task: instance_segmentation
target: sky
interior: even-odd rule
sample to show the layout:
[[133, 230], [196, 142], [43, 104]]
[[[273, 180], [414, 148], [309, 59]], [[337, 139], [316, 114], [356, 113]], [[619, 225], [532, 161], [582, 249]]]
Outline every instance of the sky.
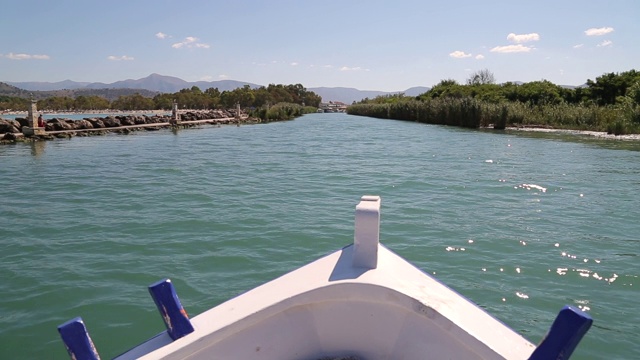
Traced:
[[305, 87], [350, 87], [362, 90], [401, 91], [417, 86], [432, 86], [449, 78], [463, 84], [475, 72], [486, 69], [493, 73], [497, 82], [548, 80], [559, 85], [579, 85], [606, 73], [640, 70], [640, 0], [538, 0], [534, 1], [424, 0], [363, 1], [355, 0], [263, 0], [0, 0], [0, 82], [56, 82], [66, 80], [110, 83], [122, 80], [143, 78], [153, 73], [194, 81], [238, 80], [260, 85], [277, 84], [301, 84]]

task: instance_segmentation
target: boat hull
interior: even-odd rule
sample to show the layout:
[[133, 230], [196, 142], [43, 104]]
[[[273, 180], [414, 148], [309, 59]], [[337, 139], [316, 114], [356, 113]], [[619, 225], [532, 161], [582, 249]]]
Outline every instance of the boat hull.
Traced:
[[378, 265], [376, 269], [359, 268], [351, 266], [354, 246], [350, 245], [336, 252], [226, 302], [191, 319], [195, 332], [175, 341], [163, 334], [117, 358], [121, 360], [138, 358], [147, 359], [315, 359], [350, 356], [359, 359], [488, 359], [527, 359], [535, 346], [468, 300], [410, 264], [382, 245], [378, 245]]

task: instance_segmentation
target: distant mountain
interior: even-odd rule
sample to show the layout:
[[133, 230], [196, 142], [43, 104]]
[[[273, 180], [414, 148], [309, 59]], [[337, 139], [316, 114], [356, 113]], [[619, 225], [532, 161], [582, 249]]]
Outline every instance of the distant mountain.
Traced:
[[338, 101], [349, 104], [360, 101], [366, 98], [372, 99], [378, 96], [382, 96], [403, 93], [407, 96], [417, 96], [431, 89], [427, 87], [413, 87], [403, 92], [385, 92], [381, 91], [359, 90], [355, 88], [337, 87], [319, 87], [317, 88], [310, 88], [307, 90], [312, 91], [322, 97], [323, 102]]
[[91, 83], [85, 82], [76, 82], [69, 80], [65, 80], [58, 82], [8, 82], [6, 83], [28, 91], [47, 91], [67, 89], [71, 90], [83, 88]]
[[198, 87], [203, 91], [209, 88], [218, 88], [219, 91], [231, 91], [237, 88], [243, 87], [247, 84], [250, 88], [255, 89], [260, 87], [263, 85], [259, 85], [251, 83], [232, 80], [219, 80], [217, 81], [208, 82], [204, 81], [200, 81], [191, 83], [193, 87], [194, 85]]
[[31, 97], [31, 93], [27, 90], [19, 88], [15, 86], [5, 83], [0, 82], [0, 95], [26, 98]]
[[119, 89], [115, 88], [107, 89], [88, 89], [84, 88], [78, 89], [48, 90], [41, 91], [39, 90], [26, 90], [4, 83], [0, 82], [0, 96], [6, 96], [23, 98], [27, 99], [31, 98], [38, 100], [54, 97], [68, 97], [75, 98], [79, 96], [97, 96], [102, 97], [110, 101], [116, 100], [121, 96], [128, 96], [136, 94], [139, 94], [145, 97], [151, 98], [159, 94], [159, 92], [142, 89]]
[[[138, 79], [129, 79], [110, 83], [92, 82], [76, 82], [69, 80], [57, 82], [6, 82], [23, 92], [23, 97], [30, 91], [40, 91], [47, 92], [34, 94], [37, 99], [46, 96], [56, 96], [53, 92], [66, 90], [65, 96], [84, 95], [94, 95], [105, 96], [111, 100], [116, 94], [133, 93], [137, 90], [144, 96], [153, 96], [158, 93], [174, 93], [184, 89], [196, 86], [204, 91], [209, 88], [217, 88], [221, 91], [230, 91], [246, 85], [256, 89], [262, 85], [232, 80], [188, 82], [176, 77], [160, 75], [154, 73], [144, 78]], [[343, 87], [321, 87], [307, 89], [321, 96], [324, 102], [339, 101], [348, 104], [368, 98], [401, 93], [399, 92], [367, 91]], [[403, 92], [408, 96], [416, 96], [429, 90], [429, 87], [413, 87]]]
[[417, 96], [422, 94], [425, 93], [431, 89], [430, 87], [413, 87], [404, 91], [404, 94], [407, 96]]
[[144, 78], [138, 79], [131, 79], [109, 83], [93, 82], [95, 83], [77, 82], [67, 80], [59, 82], [7, 82], [7, 84], [12, 85], [25, 90], [34, 91], [42, 91], [70, 89], [143, 89], [155, 92], [174, 93], [186, 88], [197, 86], [203, 91], [209, 88], [217, 88], [221, 91], [230, 91], [243, 86], [248, 85], [253, 88], [260, 87], [258, 85], [246, 82], [236, 81], [232, 80], [188, 82], [179, 78], [175, 77], [160, 75], [154, 73]]

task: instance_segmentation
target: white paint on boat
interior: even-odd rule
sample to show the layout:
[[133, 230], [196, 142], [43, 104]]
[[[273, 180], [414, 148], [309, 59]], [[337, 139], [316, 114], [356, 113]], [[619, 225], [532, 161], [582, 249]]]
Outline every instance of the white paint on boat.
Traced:
[[417, 268], [379, 243], [379, 220], [380, 198], [363, 198], [356, 210], [355, 243], [219, 305], [191, 319], [195, 331], [175, 341], [164, 332], [115, 359], [216, 359], [307, 360], [343, 356], [365, 359], [527, 359], [535, 349], [534, 345], [468, 300]]

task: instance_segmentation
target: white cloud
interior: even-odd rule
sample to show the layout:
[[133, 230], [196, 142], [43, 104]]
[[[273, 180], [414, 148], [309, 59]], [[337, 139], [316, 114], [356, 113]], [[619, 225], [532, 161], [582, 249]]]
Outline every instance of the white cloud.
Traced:
[[506, 53], [524, 52], [528, 52], [532, 50], [534, 48], [532, 47], [524, 46], [520, 44], [515, 45], [499, 46], [493, 48], [490, 50], [491, 52]]
[[324, 68], [333, 68], [333, 66], [328, 64], [326, 65], [321, 66]]
[[297, 66], [300, 64], [296, 62], [291, 62], [290, 65], [293, 66]]
[[480, 60], [484, 59], [485, 57], [481, 54], [479, 54], [475, 56], [475, 59]]
[[613, 42], [609, 40], [606, 40], [597, 45], [597, 47], [605, 47], [612, 46]]
[[181, 42], [180, 42], [172, 44], [173, 49], [174, 48], [179, 49], [183, 47], [188, 48], [210, 48], [210, 45], [203, 43], [199, 42], [199, 39], [195, 37], [187, 37]]
[[220, 79], [228, 79], [229, 77], [229, 76], [225, 74], [222, 74], [217, 77]]
[[134, 58], [129, 56], [124, 55], [122, 56], [108, 56], [107, 59], [113, 61], [129, 61], [134, 60]]
[[525, 34], [521, 34], [517, 35], [513, 33], [511, 33], [507, 35], [507, 40], [517, 43], [521, 43], [533, 41], [539, 41], [540, 37], [539, 34], [535, 33]]
[[340, 68], [340, 71], [369, 71], [371, 70], [359, 67], [350, 67], [344, 66]]
[[573, 48], [576, 49], [581, 48], [585, 45], [583, 44], [576, 44], [578, 45], [574, 45]]
[[467, 54], [462, 51], [458, 51], [458, 50], [449, 54], [450, 57], [457, 58], [465, 58], [473, 56], [471, 54]]
[[610, 27], [604, 27], [600, 28], [591, 28], [584, 31], [584, 33], [588, 36], [601, 36], [610, 33], [614, 31], [614, 28]]
[[159, 32], [155, 34], [156, 37], [160, 39], [164, 39], [170, 36], [168, 36], [168, 35], [161, 32]]
[[19, 54], [9, 53], [6, 57], [13, 60], [22, 60], [31, 59], [31, 55], [25, 54]]
[[5, 57], [12, 60], [28, 60], [32, 59], [39, 60], [48, 60], [51, 58], [47, 55], [33, 55], [21, 53], [19, 54], [10, 53], [3, 56]]

